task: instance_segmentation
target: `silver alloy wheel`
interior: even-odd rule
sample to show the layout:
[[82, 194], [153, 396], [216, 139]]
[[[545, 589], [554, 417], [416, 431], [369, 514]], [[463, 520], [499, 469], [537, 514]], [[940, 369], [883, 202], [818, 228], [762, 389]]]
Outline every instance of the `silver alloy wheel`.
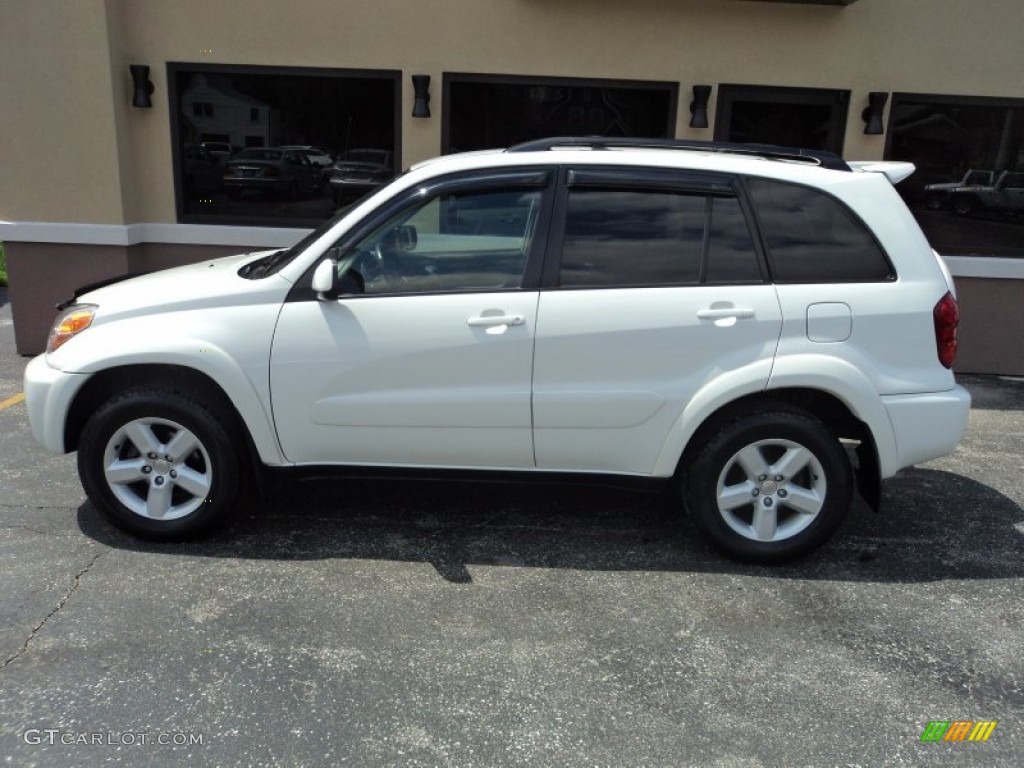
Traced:
[[749, 444], [733, 455], [719, 474], [716, 493], [719, 513], [730, 528], [745, 538], [759, 542], [777, 542], [789, 539], [803, 531], [814, 522], [824, 506], [827, 494], [827, 481], [822, 465], [816, 456], [806, 447], [790, 440], [768, 439]]
[[178, 519], [190, 514], [207, 501], [212, 482], [212, 465], [209, 454], [197, 436], [187, 428], [171, 420], [153, 417], [136, 419], [125, 424], [115, 431], [108, 441], [104, 452], [103, 471], [108, 486], [116, 498], [133, 513], [146, 518], [164, 521]]

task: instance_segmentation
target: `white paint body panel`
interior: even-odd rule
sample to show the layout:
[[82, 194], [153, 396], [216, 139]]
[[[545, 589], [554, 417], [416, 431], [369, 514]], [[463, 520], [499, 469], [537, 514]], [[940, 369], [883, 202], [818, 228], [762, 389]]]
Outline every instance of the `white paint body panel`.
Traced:
[[[386, 296], [286, 303], [282, 309], [271, 358], [271, 382], [277, 427], [287, 459], [300, 463], [342, 463], [440, 466], [533, 467], [530, 397], [537, 292], [490, 294]], [[513, 315], [525, 318], [521, 326], [473, 327], [469, 320], [486, 315]]]
[[[652, 474], [660, 451], [684, 407], [703, 385], [724, 371], [747, 370], [749, 378], [742, 383], [754, 392], [765, 387], [770, 367], [750, 368], [759, 360], [772, 360], [782, 320], [774, 289], [769, 285], [551, 291], [541, 294], [534, 380], [534, 410], [537, 463], [540, 468]], [[701, 319], [697, 313], [713, 307], [724, 311], [719, 319]], [[728, 308], [740, 315], [751, 309], [751, 317], [728, 317]]]

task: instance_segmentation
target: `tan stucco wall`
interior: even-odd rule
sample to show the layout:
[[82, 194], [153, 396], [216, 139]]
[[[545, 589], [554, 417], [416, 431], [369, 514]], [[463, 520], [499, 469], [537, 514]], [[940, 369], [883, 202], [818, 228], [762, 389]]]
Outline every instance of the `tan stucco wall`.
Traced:
[[118, 147], [115, 137], [114, 102], [104, 0], [0, 0], [0, 220], [73, 221], [87, 223], [123, 223]]
[[[116, 223], [175, 221], [165, 63], [171, 61], [403, 70], [403, 162], [407, 164], [439, 152], [444, 71], [677, 81], [681, 83], [677, 136], [711, 138], [711, 132], [688, 129], [690, 85], [732, 83], [839, 88], [852, 90], [845, 153], [851, 159], [880, 158], [885, 137], [865, 136], [859, 116], [870, 90], [1024, 97], [1024, 60], [1019, 51], [1024, 5], [1018, 0], [861, 0], [847, 7], [721, 0], [399, 0], [253, 0], [0, 0], [0, 143], [0, 219]], [[156, 89], [151, 110], [131, 109], [128, 63], [149, 64]], [[412, 98], [410, 74], [431, 74], [432, 119], [410, 119]], [[715, 90], [709, 117], [713, 126]]]

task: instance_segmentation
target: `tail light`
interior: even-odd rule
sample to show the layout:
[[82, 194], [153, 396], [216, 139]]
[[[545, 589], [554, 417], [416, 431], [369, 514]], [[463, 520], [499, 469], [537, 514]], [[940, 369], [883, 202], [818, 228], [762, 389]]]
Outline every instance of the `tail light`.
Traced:
[[957, 328], [959, 321], [959, 311], [957, 301], [948, 291], [934, 307], [933, 313], [938, 359], [945, 368], [951, 368], [957, 355]]

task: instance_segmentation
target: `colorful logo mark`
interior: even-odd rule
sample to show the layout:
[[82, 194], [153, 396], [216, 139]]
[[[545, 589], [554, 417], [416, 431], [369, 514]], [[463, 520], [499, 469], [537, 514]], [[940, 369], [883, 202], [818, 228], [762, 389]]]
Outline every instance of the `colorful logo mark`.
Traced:
[[997, 721], [968, 721], [930, 721], [919, 739], [924, 742], [953, 741], [971, 741], [982, 742], [988, 740], [997, 724]]

